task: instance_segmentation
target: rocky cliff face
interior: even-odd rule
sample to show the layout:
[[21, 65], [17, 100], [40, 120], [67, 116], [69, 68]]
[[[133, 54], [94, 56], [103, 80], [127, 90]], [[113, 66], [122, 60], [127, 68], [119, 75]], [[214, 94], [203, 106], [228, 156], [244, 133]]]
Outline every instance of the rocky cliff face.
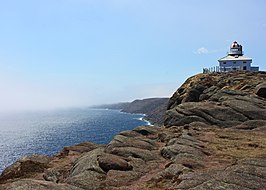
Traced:
[[122, 112], [137, 114], [146, 114], [145, 119], [152, 123], [152, 124], [161, 125], [164, 123], [165, 116], [165, 112], [168, 104], [169, 98], [148, 98], [144, 99], [140, 99], [129, 102], [123, 103], [109, 104], [94, 106], [91, 108], [111, 109], [115, 109], [122, 110]]
[[165, 126], [170, 126], [175, 125], [180, 126], [194, 122], [203, 122], [212, 125], [217, 125], [221, 127], [232, 127], [251, 120], [264, 120], [266, 115], [265, 104], [265, 91], [262, 90], [265, 89], [264, 82], [266, 82], [265, 76], [265, 72], [251, 72], [237, 71], [235, 72], [200, 74], [190, 78], [177, 90], [171, 98], [168, 105], [168, 110], [166, 114]]
[[167, 108], [167, 103], [168, 105], [169, 98], [147, 98], [149, 99], [137, 100], [136, 100], [124, 107], [122, 111], [129, 113], [141, 113], [146, 114], [146, 115], [145, 119], [149, 120], [152, 124], [156, 124], [160, 125], [164, 123], [165, 116], [165, 112]]
[[83, 143], [71, 147], [67, 147], [58, 154], [51, 158], [44, 156], [33, 156], [21, 159], [4, 171], [0, 178], [0, 190], [15, 189], [52, 189], [56, 190], [67, 189], [79, 190], [86, 189], [187, 189], [222, 189], [235, 190], [266, 189], [266, 97], [265, 90], [266, 72], [243, 72], [237, 72], [200, 74], [190, 78], [178, 89], [170, 99], [166, 113], [165, 126], [159, 127], [153, 126], [139, 127], [131, 131], [125, 131], [115, 136], [108, 145], [98, 145], [91, 143]]

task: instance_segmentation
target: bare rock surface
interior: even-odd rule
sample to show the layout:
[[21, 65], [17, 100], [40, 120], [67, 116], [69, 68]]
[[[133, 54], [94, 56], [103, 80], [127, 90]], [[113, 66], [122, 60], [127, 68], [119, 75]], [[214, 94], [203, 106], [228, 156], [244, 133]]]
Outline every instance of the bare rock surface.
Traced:
[[44, 189], [59, 190], [63, 189], [76, 190], [112, 189], [117, 190], [139, 189], [143, 190], [178, 189], [203, 190], [207, 189], [246, 190], [257, 190], [266, 189], [266, 100], [258, 90], [263, 88], [263, 84], [266, 80], [266, 72], [258, 72], [238, 71], [236, 72], [200, 74], [190, 78], [178, 89], [170, 99], [166, 113], [165, 126], [160, 127], [152, 126], [141, 126], [129, 131], [125, 131], [115, 136], [111, 142], [106, 145], [97, 145], [93, 143], [83, 143], [65, 148], [59, 153], [53, 157], [37, 156], [29, 157], [19, 160], [4, 171], [0, 178], [0, 189], [6, 190], [21, 189], [25, 190], [34, 189]]
[[217, 125], [221, 127], [232, 127], [240, 124], [243, 122], [250, 120], [264, 120], [266, 115], [266, 103], [263, 97], [264, 82], [266, 81], [266, 72], [235, 71], [237, 72], [200, 74], [189, 78], [174, 94], [170, 99], [167, 112], [166, 113], [165, 126], [171, 126], [175, 125], [180, 126], [194, 122], [204, 122], [211, 125]]
[[79, 188], [74, 186], [69, 185], [64, 183], [60, 184], [39, 180], [27, 179], [23, 179], [25, 180], [16, 181], [12, 183], [9, 183], [1, 185], [0, 188], [2, 190], [28, 190], [26, 189], [33, 190], [83, 190]]
[[0, 177], [0, 182], [3, 181], [16, 178], [25, 178], [33, 176], [36, 173], [40, 172], [44, 172], [45, 168], [48, 168], [48, 165], [51, 160], [52, 159], [47, 156], [37, 155], [32, 155], [34, 156], [24, 157], [22, 158], [17, 161], [12, 165], [6, 168], [3, 172]]

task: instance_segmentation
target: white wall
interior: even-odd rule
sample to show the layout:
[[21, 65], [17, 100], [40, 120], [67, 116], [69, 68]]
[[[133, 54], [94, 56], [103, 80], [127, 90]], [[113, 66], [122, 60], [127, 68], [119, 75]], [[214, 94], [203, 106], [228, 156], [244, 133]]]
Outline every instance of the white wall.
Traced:
[[[243, 70], [243, 67], [246, 66], [246, 70], [251, 70], [251, 62], [253, 61], [245, 61], [247, 63], [243, 63], [244, 61], [242, 60], [238, 60], [234, 61], [219, 61], [219, 66], [222, 67], [228, 67], [235, 68]], [[223, 63], [226, 62], [226, 64]]]

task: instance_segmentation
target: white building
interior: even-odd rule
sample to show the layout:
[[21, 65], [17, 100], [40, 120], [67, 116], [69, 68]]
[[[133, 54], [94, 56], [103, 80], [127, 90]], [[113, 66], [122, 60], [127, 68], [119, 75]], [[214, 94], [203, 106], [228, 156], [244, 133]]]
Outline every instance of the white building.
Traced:
[[220, 71], [223, 72], [235, 70], [244, 70], [255, 71], [259, 71], [259, 67], [253, 67], [251, 66], [252, 60], [252, 58], [248, 58], [243, 55], [242, 46], [235, 41], [232, 44], [230, 47], [230, 51], [227, 56], [224, 57], [218, 60], [219, 64]]

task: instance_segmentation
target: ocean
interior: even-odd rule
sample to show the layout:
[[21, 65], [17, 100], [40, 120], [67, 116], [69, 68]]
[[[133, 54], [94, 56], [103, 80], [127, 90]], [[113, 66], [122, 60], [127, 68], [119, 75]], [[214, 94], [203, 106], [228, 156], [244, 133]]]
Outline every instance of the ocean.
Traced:
[[142, 119], [145, 115], [141, 114], [134, 114], [124, 113], [117, 110], [82, 108], [84, 109], [74, 109], [50, 111], [26, 112], [7, 114], [0, 114], [0, 172], [9, 165], [15, 162], [17, 159], [27, 155], [39, 154], [46, 155], [53, 155], [60, 151], [63, 147], [85, 142], [94, 142], [100, 144], [105, 144], [111, 141], [114, 136], [120, 132], [126, 130], [130, 130], [141, 125], [149, 125], [150, 123]]

